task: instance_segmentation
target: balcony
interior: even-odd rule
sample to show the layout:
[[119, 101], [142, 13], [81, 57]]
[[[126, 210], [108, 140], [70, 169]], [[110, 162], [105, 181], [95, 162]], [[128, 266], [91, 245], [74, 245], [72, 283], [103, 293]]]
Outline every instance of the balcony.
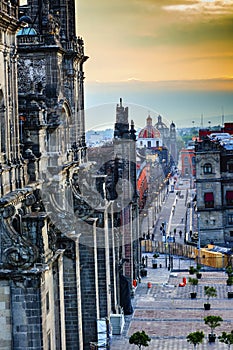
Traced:
[[2, 0], [0, 2], [0, 13], [2, 12], [9, 15], [11, 17], [17, 18], [18, 14], [18, 8], [15, 4], [14, 6], [14, 1]]

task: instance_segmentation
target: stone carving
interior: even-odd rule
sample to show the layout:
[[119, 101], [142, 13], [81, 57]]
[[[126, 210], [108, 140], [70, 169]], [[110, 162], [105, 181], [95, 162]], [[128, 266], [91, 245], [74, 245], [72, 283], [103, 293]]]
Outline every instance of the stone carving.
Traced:
[[19, 58], [18, 61], [18, 81], [19, 93], [24, 93], [35, 92], [36, 86], [39, 93], [40, 92], [41, 92], [44, 87], [45, 89], [46, 83], [46, 74], [45, 63], [46, 63], [45, 59], [27, 59]]
[[12, 269], [28, 268], [32, 266], [39, 256], [39, 252], [37, 247], [27, 240], [17, 232], [15, 230], [12, 225], [10, 221], [2, 219], [0, 224], [1, 228], [1, 232], [4, 232], [3, 242], [4, 240], [5, 244], [1, 246], [1, 250], [2, 261], [0, 262], [3, 268], [14, 268]]

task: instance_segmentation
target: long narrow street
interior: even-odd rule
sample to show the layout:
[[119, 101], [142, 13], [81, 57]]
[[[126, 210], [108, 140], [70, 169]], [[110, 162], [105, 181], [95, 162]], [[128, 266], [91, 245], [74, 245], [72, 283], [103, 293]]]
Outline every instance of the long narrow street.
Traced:
[[[144, 252], [144, 254], [147, 258], [147, 276], [142, 278], [140, 283], [137, 285], [133, 302], [134, 311], [132, 315], [125, 317], [125, 325], [121, 335], [113, 335], [111, 350], [117, 350], [121, 349], [128, 350], [136, 350], [137, 346], [129, 344], [129, 338], [134, 332], [144, 330], [151, 338], [148, 349], [159, 350], [176, 350], [193, 349], [193, 346], [187, 342], [186, 338], [188, 334], [197, 330], [203, 330], [205, 334], [205, 338], [203, 344], [199, 345], [199, 349], [205, 350], [209, 349], [216, 350], [225, 349], [226, 345], [222, 344], [217, 339], [215, 343], [208, 343], [208, 337], [209, 329], [204, 323], [204, 317], [210, 315], [218, 315], [223, 318], [223, 322], [216, 332], [218, 336], [223, 331], [229, 332], [232, 328], [231, 324], [233, 321], [233, 305], [231, 300], [227, 296], [230, 287], [226, 285], [227, 275], [222, 271], [211, 271], [207, 269], [202, 272], [202, 277], [196, 287], [197, 295], [196, 299], [190, 299], [190, 293], [194, 288], [188, 284], [189, 275], [188, 270], [189, 266], [195, 262], [191, 259], [179, 258], [174, 256], [174, 265], [176, 265], [176, 273], [167, 268], [166, 256], [161, 254], [158, 259], [158, 268], [152, 268], [153, 253]], [[188, 183], [182, 181], [180, 187], [178, 183], [175, 193], [169, 193], [166, 198], [158, 217], [154, 230], [154, 240], [163, 241], [163, 236], [160, 230], [162, 223], [166, 222], [166, 233], [169, 237], [174, 235], [176, 242], [184, 243], [184, 236], [185, 230], [192, 230], [195, 216], [188, 204], [193, 198], [192, 191], [188, 190]], [[215, 287], [217, 291], [217, 297], [211, 301], [211, 311], [205, 311], [203, 305], [205, 301], [204, 288], [205, 285]], [[187, 279], [187, 285], [180, 287], [179, 286], [183, 279]], [[182, 231], [181, 237], [178, 231]]]

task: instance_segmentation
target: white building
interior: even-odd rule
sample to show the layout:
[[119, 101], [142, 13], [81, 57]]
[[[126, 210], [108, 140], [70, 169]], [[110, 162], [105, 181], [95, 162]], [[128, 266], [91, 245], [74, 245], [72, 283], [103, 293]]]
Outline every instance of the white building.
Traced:
[[152, 119], [149, 114], [146, 120], [147, 123], [145, 127], [140, 131], [138, 135], [137, 146], [139, 148], [157, 148], [162, 146], [162, 140], [161, 135], [158, 129], [155, 128], [152, 124]]

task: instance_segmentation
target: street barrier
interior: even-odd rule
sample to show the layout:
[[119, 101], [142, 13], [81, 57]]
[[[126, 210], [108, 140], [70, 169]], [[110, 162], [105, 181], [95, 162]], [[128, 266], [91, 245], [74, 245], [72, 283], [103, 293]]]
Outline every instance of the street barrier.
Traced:
[[167, 255], [172, 256], [181, 256], [187, 258], [196, 260], [196, 262], [202, 265], [219, 269], [225, 268], [230, 265], [233, 266], [233, 256], [212, 251], [207, 248], [202, 248], [199, 250], [194, 246], [178, 243], [168, 243], [146, 240], [141, 242], [142, 253], [151, 253], [156, 252]]

